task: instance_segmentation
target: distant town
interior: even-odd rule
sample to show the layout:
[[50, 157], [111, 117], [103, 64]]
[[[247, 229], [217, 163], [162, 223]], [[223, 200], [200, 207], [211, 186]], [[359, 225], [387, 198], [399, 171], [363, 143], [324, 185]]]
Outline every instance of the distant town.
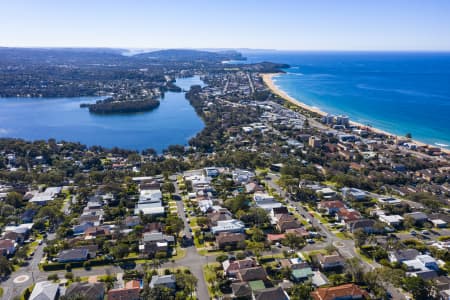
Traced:
[[[344, 115], [321, 115], [281, 98], [264, 83], [263, 74], [283, 72], [287, 65], [264, 62], [244, 65], [242, 54], [233, 51], [213, 52], [189, 50], [163, 50], [128, 57], [113, 49], [63, 49], [57, 50], [0, 48], [0, 97], [51, 97], [106, 96], [112, 102], [120, 102], [120, 107], [99, 107], [106, 113], [141, 111], [134, 104], [145, 99], [156, 101], [167, 91], [182, 91], [176, 84], [176, 78], [198, 75], [206, 86], [192, 86], [185, 96], [206, 127], [185, 145], [171, 145], [161, 155], [151, 148], [140, 152], [124, 149], [82, 145], [76, 141], [24, 141], [13, 137], [0, 139], [0, 273], [2, 299], [110, 299], [248, 299], [261, 300], [422, 299], [450, 299], [450, 161], [447, 151], [415, 142], [410, 135], [397, 137], [354, 122]], [[228, 60], [238, 60], [232, 64], [222, 63]]]

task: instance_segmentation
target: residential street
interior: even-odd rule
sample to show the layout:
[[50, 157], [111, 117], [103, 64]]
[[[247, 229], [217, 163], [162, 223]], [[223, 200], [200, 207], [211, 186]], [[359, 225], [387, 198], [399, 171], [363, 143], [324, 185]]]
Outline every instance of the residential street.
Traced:
[[[271, 173], [266, 177], [271, 179], [270, 180], [266, 180], [267, 184], [279, 194], [287, 200], [289, 204], [297, 208], [300, 214], [306, 219], [310, 221], [312, 226], [316, 228], [320, 228], [322, 234], [326, 236], [325, 244], [327, 245], [331, 243], [336, 247], [338, 251], [343, 257], [347, 259], [355, 257], [359, 258], [360, 261], [363, 267], [366, 272], [380, 266], [378, 263], [374, 262], [369, 263], [363, 260], [360, 255], [356, 251], [354, 241], [350, 239], [342, 239], [333, 234], [328, 228], [315, 218], [307, 211], [301, 206], [299, 202], [293, 201], [287, 198], [286, 194], [276, 182], [279, 178], [279, 175]], [[386, 288], [393, 298], [401, 300], [406, 299], [396, 288], [389, 284]]]

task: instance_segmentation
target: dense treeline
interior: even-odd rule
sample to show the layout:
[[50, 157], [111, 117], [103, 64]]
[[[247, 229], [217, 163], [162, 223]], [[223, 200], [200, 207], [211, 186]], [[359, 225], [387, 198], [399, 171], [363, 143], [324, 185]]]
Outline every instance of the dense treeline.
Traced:
[[89, 112], [94, 113], [100, 114], [121, 113], [139, 112], [144, 111], [148, 111], [152, 110], [156, 108], [160, 105], [160, 101], [154, 99], [150, 99], [138, 101], [114, 101], [108, 99], [106, 100], [98, 101], [97, 103], [88, 105]]

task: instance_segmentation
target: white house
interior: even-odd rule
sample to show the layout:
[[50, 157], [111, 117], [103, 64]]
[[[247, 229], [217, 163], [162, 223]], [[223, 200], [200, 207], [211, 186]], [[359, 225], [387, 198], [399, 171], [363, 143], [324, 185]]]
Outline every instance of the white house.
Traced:
[[379, 220], [393, 227], [398, 226], [402, 223], [403, 219], [403, 217], [398, 215], [379, 215]]
[[229, 220], [227, 220], [217, 221], [217, 226], [212, 226], [211, 230], [213, 234], [217, 234], [222, 232], [235, 233], [240, 233], [244, 231], [245, 226], [243, 222], [239, 220], [233, 219]]

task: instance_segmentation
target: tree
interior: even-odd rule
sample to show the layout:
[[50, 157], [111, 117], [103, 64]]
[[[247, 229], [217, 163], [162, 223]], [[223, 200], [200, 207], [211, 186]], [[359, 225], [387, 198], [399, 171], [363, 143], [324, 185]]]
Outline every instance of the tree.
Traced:
[[175, 187], [173, 183], [171, 182], [165, 182], [162, 186], [162, 190], [164, 193], [168, 193], [171, 194], [175, 192]]
[[252, 238], [251, 236], [252, 241], [257, 242], [261, 242], [265, 240], [265, 236], [263, 231], [260, 229], [256, 227], [253, 227], [252, 230]]
[[414, 217], [413, 219], [411, 216], [405, 216], [403, 220], [403, 224], [405, 228], [409, 229], [413, 227], [414, 227], [415, 223]]
[[310, 293], [311, 293], [313, 289], [311, 285], [312, 284], [297, 284], [293, 286], [290, 292], [291, 297], [289, 298], [292, 300], [307, 300], [311, 299]]
[[19, 208], [23, 206], [23, 197], [21, 194], [14, 191], [8, 193], [6, 198], [4, 202], [14, 207], [15, 208]]
[[363, 271], [362, 267], [361, 262], [358, 258], [354, 257], [346, 260], [346, 267], [347, 273], [351, 275], [352, 279], [353, 282], [357, 283], [362, 282], [364, 272]]
[[434, 296], [433, 289], [430, 283], [424, 280], [420, 277], [410, 276], [412, 277], [405, 277], [403, 280], [403, 287], [404, 289], [412, 294], [415, 300], [429, 300], [436, 299]]
[[176, 280], [176, 284], [179, 289], [184, 290], [185, 293], [191, 295], [192, 298], [192, 293], [194, 292], [197, 282], [197, 278], [194, 276], [188, 271], [189, 272], [179, 273], [175, 274]]
[[363, 229], [359, 228], [353, 231], [353, 235], [356, 247], [360, 247], [365, 244], [366, 241], [368, 236], [367, 235]]
[[127, 244], [121, 243], [111, 249], [111, 254], [117, 259], [121, 259], [128, 255], [129, 253], [129, 247]]
[[158, 286], [157, 286], [149, 290], [148, 296], [144, 297], [143, 298], [143, 299], [148, 300], [156, 300], [163, 299], [172, 300], [174, 299], [173, 292], [170, 288]]
[[184, 228], [184, 223], [182, 219], [176, 216], [168, 216], [166, 220], [166, 232], [169, 234], [175, 234], [177, 237], [178, 239], [180, 231]]
[[412, 134], [410, 133], [406, 133], [405, 137], [408, 139], [411, 139], [412, 138]]
[[287, 245], [291, 250], [294, 250], [299, 248], [303, 246], [304, 244], [304, 239], [301, 237], [293, 233], [288, 233], [285, 236], [284, 240], [283, 238], [283, 244]]
[[9, 262], [7, 258], [2, 255], [0, 255], [0, 276], [7, 276], [11, 274], [12, 270], [12, 266], [10, 262]]

